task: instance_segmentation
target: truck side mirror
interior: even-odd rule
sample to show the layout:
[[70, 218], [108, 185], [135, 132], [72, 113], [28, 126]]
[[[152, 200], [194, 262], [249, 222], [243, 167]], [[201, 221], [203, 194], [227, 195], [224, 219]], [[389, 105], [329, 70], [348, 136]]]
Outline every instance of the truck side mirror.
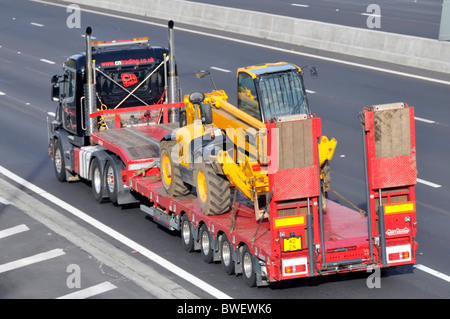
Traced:
[[55, 102], [58, 102], [60, 99], [60, 88], [59, 77], [58, 75], [54, 75], [51, 79], [51, 83], [53, 83], [51, 91], [51, 100]]

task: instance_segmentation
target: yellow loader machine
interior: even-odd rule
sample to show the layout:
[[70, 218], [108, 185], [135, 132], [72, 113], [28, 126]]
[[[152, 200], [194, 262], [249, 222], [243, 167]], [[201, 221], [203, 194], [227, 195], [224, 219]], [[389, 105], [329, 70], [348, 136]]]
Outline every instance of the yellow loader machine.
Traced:
[[[294, 64], [279, 62], [241, 68], [237, 70], [238, 88], [238, 102], [236, 107], [228, 102], [228, 97], [223, 90], [215, 90], [205, 94], [198, 92], [184, 97], [185, 109], [180, 114], [180, 128], [174, 131], [171, 136], [166, 136], [160, 145], [161, 172], [164, 189], [172, 196], [182, 196], [187, 194], [195, 187], [202, 211], [208, 215], [216, 215], [230, 211], [232, 204], [231, 188], [238, 190], [254, 204], [256, 220], [266, 216], [273, 191], [269, 186], [269, 177], [271, 170], [275, 172], [280, 165], [293, 168], [306, 158], [319, 158], [321, 179], [325, 183], [328, 160], [332, 158], [336, 143], [334, 139], [328, 140], [324, 135], [317, 138], [318, 154], [313, 154], [309, 151], [316, 148], [304, 148], [303, 144], [313, 142], [313, 131], [321, 131], [312, 129], [311, 122], [315, 115], [311, 115], [304, 86], [302, 70]], [[279, 134], [267, 134], [271, 127]], [[196, 74], [200, 77], [210, 73]], [[233, 200], [237, 200], [235, 191]], [[284, 154], [281, 158], [279, 152]]]

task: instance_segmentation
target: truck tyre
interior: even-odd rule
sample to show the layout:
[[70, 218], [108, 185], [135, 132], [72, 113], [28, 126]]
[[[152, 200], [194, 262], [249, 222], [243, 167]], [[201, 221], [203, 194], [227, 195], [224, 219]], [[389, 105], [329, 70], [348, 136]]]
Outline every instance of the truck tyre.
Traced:
[[92, 162], [91, 169], [91, 184], [94, 197], [99, 203], [103, 203], [105, 200], [103, 196], [103, 192], [104, 188], [102, 172], [100, 163], [98, 159], [99, 158], [94, 158]]
[[256, 284], [256, 275], [253, 256], [252, 255], [247, 245], [244, 245], [241, 257], [242, 269], [243, 278], [245, 283], [250, 287], [254, 287]]
[[114, 205], [117, 205], [118, 193], [118, 187], [119, 175], [114, 165], [111, 160], [107, 160], [104, 172], [104, 184], [106, 188], [107, 192], [108, 195], [111, 201]]
[[161, 141], [160, 144], [161, 175], [161, 179], [165, 190], [171, 196], [182, 196], [186, 195], [190, 193], [190, 185], [185, 184], [182, 178], [178, 165], [177, 161], [178, 157], [176, 152], [171, 152], [176, 145], [176, 141]]
[[232, 249], [233, 249], [226, 235], [224, 233], [222, 236], [221, 243], [221, 247], [220, 254], [222, 266], [223, 270], [229, 275], [233, 274], [235, 269], [234, 265], [234, 261], [232, 259]]
[[56, 139], [54, 148], [53, 159], [54, 168], [57, 179], [61, 182], [65, 182], [66, 180], [65, 164], [64, 153], [60, 142], [59, 139]]
[[201, 253], [203, 258], [205, 262], [210, 263], [213, 261], [214, 254], [212, 249], [211, 240], [210, 234], [205, 224], [203, 224], [200, 229], [200, 239]]
[[187, 214], [184, 214], [182, 218], [181, 227], [181, 236], [182, 242], [184, 249], [188, 252], [193, 252], [194, 250], [194, 241], [192, 233], [192, 224], [189, 220]]
[[231, 202], [230, 184], [227, 178], [221, 175], [217, 175], [211, 165], [206, 163], [198, 163], [194, 173], [196, 189], [197, 189], [197, 195], [202, 211], [207, 215], [217, 215], [225, 213], [230, 210]]

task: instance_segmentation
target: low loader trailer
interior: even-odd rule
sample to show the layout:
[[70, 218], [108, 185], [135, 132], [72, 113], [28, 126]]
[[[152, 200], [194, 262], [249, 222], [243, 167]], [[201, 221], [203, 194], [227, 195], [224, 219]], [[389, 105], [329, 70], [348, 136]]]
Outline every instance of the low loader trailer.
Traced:
[[[49, 149], [59, 181], [82, 179], [91, 181], [94, 197], [100, 202], [109, 200], [117, 205], [140, 203], [141, 210], [149, 214], [156, 223], [180, 234], [182, 244], [187, 252], [199, 251], [207, 263], [220, 262], [225, 273], [240, 275], [249, 286], [261, 286], [292, 279], [386, 268], [415, 263], [417, 221], [414, 190], [417, 175], [414, 118], [414, 108], [402, 103], [375, 105], [363, 109], [359, 115], [363, 140], [367, 207], [365, 212], [349, 208], [326, 198], [329, 182], [322, 160], [325, 154], [331, 159], [335, 144], [327, 144], [322, 135], [320, 118], [311, 114], [306, 104], [295, 114], [265, 117], [267, 110], [274, 110], [273, 105], [264, 110], [265, 102], [245, 94], [247, 106], [262, 112], [252, 127], [256, 133], [248, 133], [243, 140], [249, 142], [255, 135], [254, 146], [264, 148], [264, 154], [255, 156], [241, 165], [236, 162], [240, 152], [249, 156], [252, 147], [245, 144], [227, 143], [228, 131], [214, 120], [226, 118], [229, 111], [224, 92], [215, 90], [205, 95], [197, 92], [187, 96], [181, 101], [173, 56], [173, 23], [169, 23], [169, 48], [162, 57], [159, 76], [163, 103], [139, 104], [106, 109], [95, 103], [95, 96], [102, 96], [91, 77], [83, 76], [84, 93], [80, 90], [83, 103], [74, 110], [72, 122], [86, 129], [79, 132], [66, 130], [62, 121], [53, 121], [49, 128]], [[266, 80], [262, 76], [277, 74], [272, 80], [282, 78], [286, 72], [296, 81], [302, 77], [302, 72], [283, 63], [265, 66], [267, 73], [256, 67], [253, 79], [258, 85]], [[211, 186], [222, 190], [228, 206], [220, 204], [220, 213], [212, 214], [205, 210], [206, 197], [211, 196]], [[123, 72], [122, 81], [131, 85], [129, 91], [147, 76], [136, 79], [130, 71], [117, 70], [116, 81]], [[190, 170], [180, 164], [186, 152], [196, 154], [196, 146], [200, 145], [200, 158], [187, 157], [194, 167]], [[84, 72], [92, 72], [96, 69], [87, 51]], [[303, 80], [295, 90], [306, 101]], [[178, 134], [185, 128], [194, 135], [186, 141], [186, 132]], [[216, 181], [217, 175], [221, 175], [221, 186], [207, 181]], [[66, 96], [59, 99], [62, 113]], [[263, 86], [255, 91], [263, 96]], [[148, 83], [156, 83], [150, 74]], [[58, 82], [54, 79], [54, 92]], [[68, 80], [65, 86], [75, 82]], [[164, 99], [166, 92], [171, 98]]]

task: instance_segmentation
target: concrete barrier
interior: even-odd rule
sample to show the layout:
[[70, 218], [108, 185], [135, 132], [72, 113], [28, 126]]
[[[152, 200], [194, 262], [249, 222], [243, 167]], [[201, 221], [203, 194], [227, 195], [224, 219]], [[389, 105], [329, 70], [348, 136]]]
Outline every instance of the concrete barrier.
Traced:
[[446, 73], [450, 73], [450, 43], [431, 39], [402, 35], [367, 29], [356, 28], [289, 17], [185, 1], [175, 0], [103, 0], [94, 2], [86, 0], [63, 0], [69, 3], [94, 6], [101, 8], [166, 20], [172, 19], [177, 23], [183, 23], [217, 30], [230, 32], [328, 51], [403, 65], [423, 69]]

